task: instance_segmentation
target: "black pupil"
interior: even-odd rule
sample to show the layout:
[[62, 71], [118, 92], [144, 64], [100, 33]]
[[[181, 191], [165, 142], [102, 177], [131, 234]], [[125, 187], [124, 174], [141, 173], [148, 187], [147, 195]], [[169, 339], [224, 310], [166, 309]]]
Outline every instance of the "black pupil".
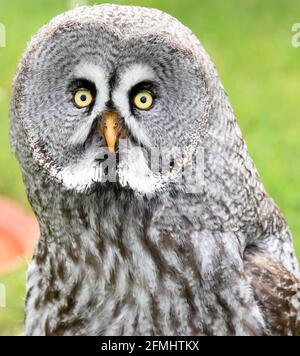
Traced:
[[147, 98], [148, 97], [144, 96], [143, 97], [142, 96], [140, 100], [142, 104], [146, 104], [147, 102]]
[[84, 102], [87, 100], [87, 96], [85, 95], [81, 95], [80, 99], [83, 103]]

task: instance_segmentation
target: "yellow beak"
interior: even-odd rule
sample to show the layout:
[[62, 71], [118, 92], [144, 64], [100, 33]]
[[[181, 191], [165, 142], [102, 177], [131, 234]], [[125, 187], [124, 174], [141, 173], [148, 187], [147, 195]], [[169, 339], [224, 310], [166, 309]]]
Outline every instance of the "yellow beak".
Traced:
[[103, 134], [105, 138], [107, 147], [111, 153], [115, 152], [116, 145], [118, 140], [119, 130], [119, 115], [115, 112], [108, 112], [103, 115]]

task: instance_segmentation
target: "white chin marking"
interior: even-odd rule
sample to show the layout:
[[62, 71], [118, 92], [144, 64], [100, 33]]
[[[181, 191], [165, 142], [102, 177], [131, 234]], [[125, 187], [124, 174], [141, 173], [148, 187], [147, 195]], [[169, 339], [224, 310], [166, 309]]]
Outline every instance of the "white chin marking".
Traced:
[[63, 185], [67, 189], [71, 190], [75, 190], [79, 192], [83, 192], [88, 190], [92, 185], [93, 183], [97, 182], [101, 182], [101, 177], [102, 173], [98, 164], [95, 163], [94, 159], [86, 159], [65, 168], [58, 173], [57, 178]]
[[126, 153], [126, 160], [121, 160], [118, 171], [119, 175], [119, 180], [120, 184], [124, 187], [128, 187], [136, 192], [141, 194], [150, 195], [156, 192], [156, 190], [160, 188], [161, 184], [161, 179], [160, 175], [155, 175], [148, 166], [148, 162], [143, 153], [143, 148], [136, 146], [138, 147], [130, 147]]
[[[116, 156], [114, 156], [106, 150], [104, 151], [103, 156], [104, 156], [106, 152], [113, 158], [104, 162], [102, 167], [95, 159], [97, 152], [95, 149], [87, 152], [84, 158], [62, 169], [56, 176], [59, 182], [61, 182], [66, 189], [73, 190], [80, 192], [85, 192], [94, 185], [92, 184], [109, 182], [114, 183], [117, 181], [124, 187], [132, 189], [135, 193], [150, 195], [156, 192], [161, 186], [161, 175], [152, 172], [144, 155], [142, 148], [137, 146], [131, 146], [131, 144], [125, 143], [129, 145], [123, 149], [125, 149], [124, 154], [121, 155], [117, 173], [115, 169], [116, 165]], [[104, 174], [102, 169], [108, 165], [110, 166], [109, 171], [114, 172], [108, 181]]]

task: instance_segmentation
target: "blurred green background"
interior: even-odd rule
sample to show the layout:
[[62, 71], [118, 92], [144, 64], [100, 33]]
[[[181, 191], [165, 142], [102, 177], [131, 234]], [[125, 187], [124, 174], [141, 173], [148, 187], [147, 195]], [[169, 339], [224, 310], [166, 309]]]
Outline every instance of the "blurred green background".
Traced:
[[[300, 49], [292, 46], [292, 24], [300, 22], [300, 0], [294, 0], [171, 0], [129, 0], [127, 1], [110, 1], [114, 3], [139, 5], [159, 8], [175, 16], [196, 33], [216, 64], [219, 73], [232, 103], [252, 156], [260, 172], [266, 188], [282, 209], [293, 232], [298, 253], [300, 257], [300, 194], [299, 190], [300, 172]], [[84, 1], [60, 0], [0, 0], [0, 23], [5, 24], [7, 35], [7, 48], [0, 48], [0, 196], [6, 196], [18, 202], [29, 209], [26, 199], [17, 162], [10, 152], [8, 131], [9, 127], [8, 119], [9, 101], [12, 81], [19, 59], [31, 36], [44, 24], [54, 16]], [[0, 283], [5, 284], [7, 291], [7, 307], [0, 310], [0, 335], [22, 334], [25, 269], [25, 265], [18, 270], [0, 278]], [[91, 0], [83, 2], [93, 4], [103, 2]]]

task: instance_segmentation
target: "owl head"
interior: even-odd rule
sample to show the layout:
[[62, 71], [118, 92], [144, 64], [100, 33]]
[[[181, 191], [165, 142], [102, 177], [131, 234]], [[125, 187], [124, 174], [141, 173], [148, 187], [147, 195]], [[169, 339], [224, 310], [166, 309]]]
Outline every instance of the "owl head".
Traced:
[[67, 189], [81, 191], [94, 188], [109, 178], [112, 182], [143, 193], [152, 192], [176, 179], [171, 170], [181, 172], [184, 159], [201, 144], [202, 133], [206, 131], [210, 109], [213, 102], [213, 94], [220, 85], [213, 65], [193, 33], [171, 16], [154, 9], [109, 5], [89, 7], [80, 7], [59, 16], [41, 29], [31, 42], [22, 60], [15, 81], [12, 103], [12, 142], [23, 167], [29, 163], [24, 158], [23, 150], [28, 150], [32, 164], [36, 165], [51, 179], [58, 181]]

